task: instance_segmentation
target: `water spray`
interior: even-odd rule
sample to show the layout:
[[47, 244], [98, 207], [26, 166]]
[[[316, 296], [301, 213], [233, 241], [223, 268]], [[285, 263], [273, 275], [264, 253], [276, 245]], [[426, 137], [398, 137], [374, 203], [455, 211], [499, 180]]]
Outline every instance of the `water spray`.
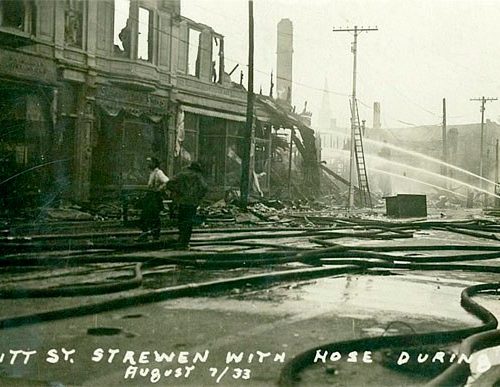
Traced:
[[367, 167], [369, 170], [378, 173], [386, 174], [394, 177], [404, 179], [410, 181], [416, 182], [420, 184], [424, 185], [443, 191], [451, 193], [455, 195], [460, 196], [466, 198], [466, 196], [462, 194], [453, 191], [434, 184], [428, 183], [418, 179], [412, 178], [406, 176], [402, 176], [397, 174], [382, 170], [372, 167]]
[[[413, 166], [383, 158], [382, 157], [369, 155], [368, 157], [372, 159], [376, 159], [386, 163], [398, 166], [412, 170], [422, 173], [428, 174], [434, 177], [452, 182], [479, 192], [481, 192], [491, 196], [500, 198], [500, 195], [496, 195], [496, 194], [483, 189], [453, 178], [441, 175], [437, 173], [425, 170], [426, 169], [418, 168]], [[346, 153], [349, 151], [343, 150], [337, 150], [343, 157], [347, 157]], [[448, 190], [442, 187], [436, 186], [443, 190]], [[423, 183], [425, 182], [414, 179], [419, 182]], [[395, 174], [399, 177], [403, 177], [403, 176]], [[425, 184], [430, 184], [429, 182]], [[451, 191], [452, 192], [456, 194], [455, 192]], [[370, 167], [367, 168], [371, 169]]]
[[[496, 183], [493, 181], [488, 179], [469, 171], [451, 164], [445, 162], [441, 160], [418, 152], [409, 150], [389, 143], [371, 139], [369, 138], [363, 137], [363, 141], [382, 146], [404, 153], [436, 163], [458, 171], [496, 186]], [[331, 132], [338, 133], [346, 136], [345, 132], [332, 130]]]

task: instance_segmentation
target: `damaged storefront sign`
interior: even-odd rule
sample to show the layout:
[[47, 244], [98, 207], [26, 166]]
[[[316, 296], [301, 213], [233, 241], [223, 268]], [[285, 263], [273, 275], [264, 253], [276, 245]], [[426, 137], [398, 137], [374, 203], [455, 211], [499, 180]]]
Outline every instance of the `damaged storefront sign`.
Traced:
[[158, 122], [163, 116], [167, 114], [168, 104], [168, 97], [156, 95], [146, 92], [108, 86], [98, 86], [96, 96], [96, 102], [109, 116], [116, 117], [119, 113], [123, 111], [129, 114], [137, 117], [142, 115], [146, 115], [153, 121]]
[[14, 52], [0, 49], [0, 67], [2, 74], [18, 78], [35, 80], [38, 82], [42, 82], [55, 84], [57, 79], [57, 72], [51, 61], [40, 57], [35, 57], [18, 52]]

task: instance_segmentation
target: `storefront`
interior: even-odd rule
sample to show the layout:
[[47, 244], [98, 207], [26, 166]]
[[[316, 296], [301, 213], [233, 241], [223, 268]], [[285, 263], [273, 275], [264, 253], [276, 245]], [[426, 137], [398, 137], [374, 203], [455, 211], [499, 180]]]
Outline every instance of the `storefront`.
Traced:
[[0, 206], [2, 211], [13, 212], [25, 207], [49, 205], [59, 195], [62, 188], [54, 185], [54, 172], [70, 161], [58, 156], [54, 147], [54, 130], [56, 102], [56, 75], [49, 61], [3, 50], [0, 50]]
[[146, 157], [157, 157], [165, 170], [168, 163], [168, 121], [169, 117], [167, 96], [109, 86], [98, 86], [96, 97], [97, 111], [95, 137], [93, 142], [92, 161], [92, 196], [97, 197], [109, 194], [114, 194], [121, 189], [146, 185], [148, 173]]
[[[221, 193], [233, 189], [239, 189], [241, 174], [241, 156], [243, 152], [243, 140], [245, 128], [245, 116], [241, 115], [185, 105], [181, 105], [178, 114], [176, 148], [176, 170], [180, 170], [195, 160], [201, 163], [206, 179], [214, 193]], [[255, 188], [257, 192], [261, 189], [265, 191], [268, 186], [267, 172], [269, 155], [269, 138], [268, 133], [257, 125], [252, 151], [251, 168], [262, 178]]]

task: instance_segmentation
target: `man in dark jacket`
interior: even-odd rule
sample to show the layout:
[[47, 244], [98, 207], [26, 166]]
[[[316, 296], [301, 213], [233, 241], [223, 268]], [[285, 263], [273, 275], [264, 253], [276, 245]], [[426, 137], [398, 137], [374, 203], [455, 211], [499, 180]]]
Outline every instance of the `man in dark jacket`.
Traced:
[[194, 219], [196, 215], [197, 208], [208, 190], [207, 185], [202, 175], [202, 170], [199, 163], [193, 162], [187, 169], [174, 176], [167, 184], [167, 189], [171, 191], [171, 195], [173, 202], [178, 208], [179, 248], [188, 250], [191, 237]]

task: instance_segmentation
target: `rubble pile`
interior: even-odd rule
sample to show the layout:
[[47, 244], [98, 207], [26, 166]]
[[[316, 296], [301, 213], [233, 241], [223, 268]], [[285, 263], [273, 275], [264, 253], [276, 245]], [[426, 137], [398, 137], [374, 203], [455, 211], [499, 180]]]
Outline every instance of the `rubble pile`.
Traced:
[[48, 208], [44, 210], [47, 220], [52, 221], [81, 221], [94, 220], [94, 217], [90, 214], [86, 212], [82, 211], [78, 208], [68, 207], [60, 207], [58, 208]]
[[206, 206], [200, 209], [200, 215], [206, 224], [216, 225], [236, 223], [237, 224], [259, 225], [274, 224], [279, 224], [283, 226], [298, 227], [305, 226], [309, 227], [318, 225], [310, 220], [310, 218], [316, 216], [326, 217], [327, 223], [331, 223], [331, 217], [339, 215], [343, 208], [330, 205], [327, 200], [322, 202], [315, 200], [283, 200], [274, 199], [266, 200], [254, 201], [248, 204], [246, 211], [242, 210], [234, 201], [227, 203], [223, 199], [211, 205]]
[[447, 193], [434, 193], [427, 195], [428, 205], [429, 207], [441, 209], [457, 209], [463, 207], [465, 203], [465, 198], [460, 198], [459, 196]]
[[[120, 202], [116, 201], [110, 201], [106, 202], [86, 205], [68, 204], [62, 204], [57, 207], [47, 208], [42, 210], [39, 216], [40, 217], [49, 221], [95, 221], [114, 220], [122, 218], [122, 206]], [[131, 210], [134, 214], [139, 212], [132, 209]]]
[[[112, 202], [102, 203], [94, 207], [88, 209], [89, 212], [100, 218], [105, 219], [120, 219], [122, 216], [122, 204], [117, 201]], [[129, 209], [129, 211], [133, 211], [133, 209]]]

